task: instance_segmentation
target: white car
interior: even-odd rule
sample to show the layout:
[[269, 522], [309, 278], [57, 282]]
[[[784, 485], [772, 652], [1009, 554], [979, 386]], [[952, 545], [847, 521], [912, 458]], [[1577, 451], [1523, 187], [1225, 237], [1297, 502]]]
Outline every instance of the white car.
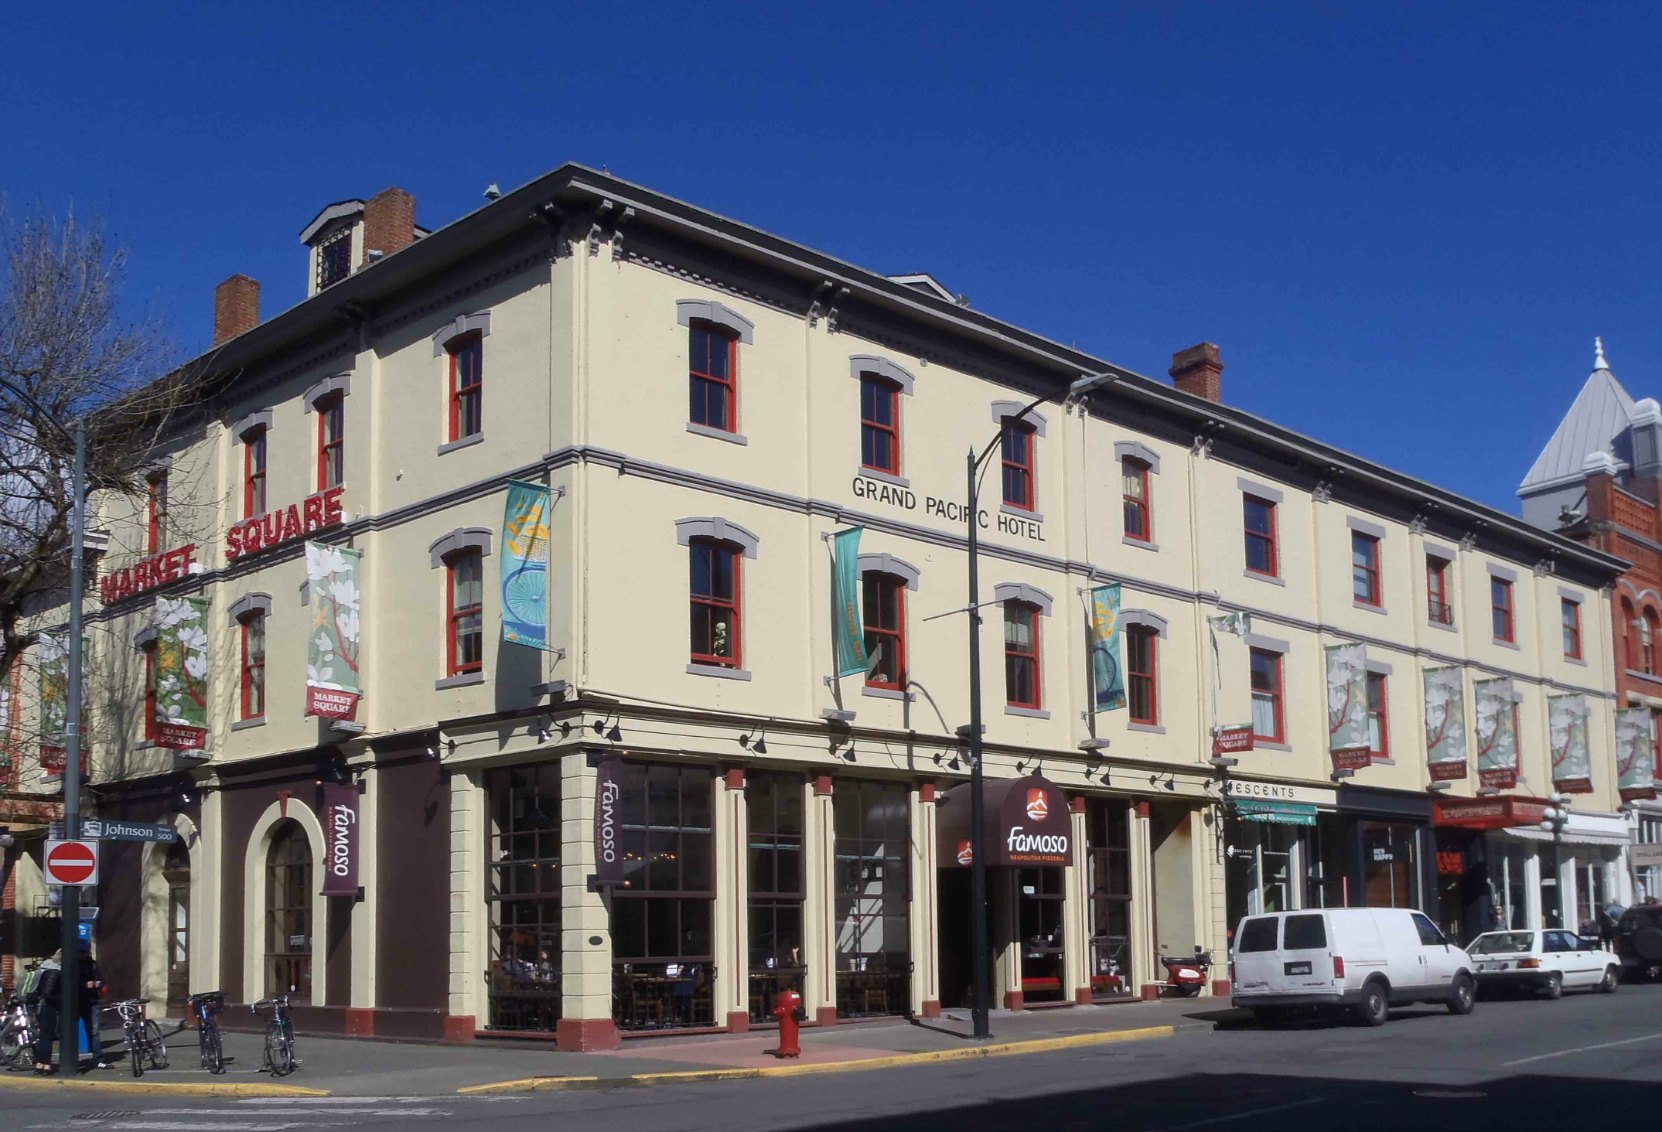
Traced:
[[1584, 938], [1563, 929], [1492, 931], [1479, 936], [1466, 947], [1474, 962], [1478, 986], [1483, 991], [1528, 990], [1556, 999], [1567, 989], [1589, 989], [1612, 994], [1619, 983], [1621, 960], [1617, 955], [1601, 946], [1598, 940]]

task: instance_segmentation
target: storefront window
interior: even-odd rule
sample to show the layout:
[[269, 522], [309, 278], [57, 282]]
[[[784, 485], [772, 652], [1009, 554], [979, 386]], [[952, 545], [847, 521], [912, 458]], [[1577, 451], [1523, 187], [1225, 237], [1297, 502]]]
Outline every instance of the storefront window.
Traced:
[[1243, 916], [1291, 910], [1301, 907], [1301, 886], [1295, 882], [1305, 852], [1303, 827], [1255, 820], [1234, 820], [1228, 826], [1226, 881], [1226, 901], [1231, 927]]
[[[1635, 896], [1639, 901], [1651, 896], [1662, 897], [1662, 866], [1654, 865], [1644, 865], [1635, 869], [1636, 891]], [[1662, 844], [1662, 819], [1654, 818], [1640, 818], [1638, 844]]]
[[909, 894], [908, 850], [910, 839], [909, 788], [904, 785], [855, 780], [838, 781], [833, 802], [835, 828], [837, 989], [836, 1008], [840, 1017], [895, 1015], [910, 1007]]
[[1362, 821], [1360, 825], [1365, 897], [1365, 905], [1369, 907], [1420, 908], [1417, 842], [1418, 827], [1410, 824], [1373, 821]]
[[1087, 805], [1089, 889], [1090, 983], [1093, 994], [1116, 994], [1126, 991], [1131, 976], [1129, 944], [1131, 928], [1130, 803], [1116, 799], [1092, 799]]
[[703, 768], [625, 762], [622, 772], [622, 846], [626, 884], [613, 892], [614, 1018], [621, 1029], [639, 1030], [713, 1025], [713, 960], [712, 771]]
[[1063, 996], [1063, 867], [1035, 867], [1016, 870], [1017, 930], [1021, 948], [1021, 990], [1026, 1001], [1058, 1001]]
[[758, 772], [748, 774], [746, 786], [749, 854], [749, 1018], [754, 1022], [771, 1021], [778, 993], [787, 990], [802, 991], [805, 968], [802, 925], [803, 885], [803, 793], [806, 780], [800, 775]]
[[489, 923], [488, 997], [489, 1029], [552, 1032], [561, 1014], [561, 879], [560, 874], [561, 826], [559, 762], [549, 762], [537, 766], [494, 770], [485, 777], [490, 812], [487, 896]]
[[313, 895], [311, 849], [305, 832], [296, 820], [286, 819], [277, 825], [268, 850], [266, 872], [266, 911], [265, 992], [267, 996], [287, 994], [302, 1002], [311, 1000], [312, 899]]
[[1490, 841], [1491, 867], [1490, 881], [1493, 891], [1492, 930], [1527, 930], [1530, 926], [1527, 899], [1526, 862], [1524, 854], [1519, 847], [1510, 845], [1497, 845]]

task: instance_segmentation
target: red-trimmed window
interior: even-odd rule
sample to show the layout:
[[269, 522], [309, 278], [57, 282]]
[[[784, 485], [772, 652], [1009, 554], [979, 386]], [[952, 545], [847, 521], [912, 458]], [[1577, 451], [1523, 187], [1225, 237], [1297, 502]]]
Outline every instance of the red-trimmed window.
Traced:
[[732, 332], [704, 321], [694, 320], [689, 324], [689, 419], [692, 423], [727, 432], [737, 432], [736, 408], [737, 356], [738, 336]]
[[483, 576], [481, 551], [477, 548], [457, 550], [446, 559], [446, 667], [448, 677], [483, 671]]
[[1369, 745], [1372, 757], [1379, 761], [1390, 758], [1387, 676], [1379, 673], [1369, 673], [1367, 677], [1367, 718]]
[[900, 387], [893, 382], [872, 374], [861, 374], [861, 458], [863, 467], [896, 475], [900, 473]]
[[1622, 636], [1625, 668], [1629, 670], [1637, 669], [1639, 662], [1638, 640], [1639, 626], [1636, 611], [1630, 602], [1624, 596], [1619, 604], [1622, 618]]
[[1662, 777], [1662, 709], [1654, 709], [1650, 710], [1651, 734], [1655, 768], [1653, 773], [1658, 777]]
[[1513, 586], [1511, 581], [1497, 577], [1491, 577], [1492, 630], [1495, 641], [1511, 643], [1515, 641], [1515, 633], [1513, 599]]
[[1281, 653], [1255, 648], [1250, 650], [1252, 714], [1254, 738], [1277, 743], [1284, 742], [1283, 659]]
[[690, 579], [690, 655], [693, 662], [737, 668], [741, 663], [741, 551], [730, 544], [702, 538], [689, 541]]
[[482, 335], [476, 331], [456, 337], [446, 345], [449, 361], [449, 441], [454, 442], [482, 433]]
[[1142, 625], [1128, 625], [1126, 629], [1126, 664], [1127, 690], [1130, 722], [1149, 725], [1158, 725], [1157, 649], [1158, 637], [1156, 629]]
[[1274, 502], [1253, 495], [1243, 495], [1245, 554], [1246, 569], [1251, 572], [1271, 577], [1279, 577], [1276, 506]]
[[1006, 601], [1004, 607], [1006, 695], [1008, 706], [1036, 709], [1041, 708], [1041, 686], [1039, 608], [1029, 603], [1020, 601]]
[[905, 581], [897, 576], [868, 571], [862, 578], [862, 597], [864, 625], [864, 640], [867, 656], [873, 661], [865, 682], [869, 687], [904, 690], [907, 685], [905, 615]]
[[344, 480], [344, 395], [335, 393], [317, 403], [318, 430], [317, 490], [322, 491], [339, 486]]
[[152, 475], [148, 481], [147, 512], [147, 553], [153, 554], [159, 552], [164, 545], [167, 537], [168, 491], [168, 474], [164, 471]]
[[159, 727], [157, 719], [157, 698], [155, 676], [156, 645], [153, 641], [143, 647], [144, 661], [143, 740], [152, 744], [159, 740]]
[[1583, 659], [1580, 611], [1580, 603], [1564, 597], [1561, 601], [1561, 617], [1564, 655], [1567, 659]]
[[1144, 461], [1131, 457], [1124, 457], [1121, 462], [1122, 468], [1124, 531], [1125, 537], [1144, 542], [1153, 541], [1149, 465]]
[[1657, 640], [1659, 631], [1662, 627], [1654, 610], [1647, 609], [1643, 615], [1640, 627], [1640, 636], [1642, 669], [1646, 674], [1657, 675]]
[[265, 664], [266, 632], [264, 612], [256, 610], [241, 618], [239, 623], [241, 651], [240, 689], [241, 693], [241, 718], [245, 720], [263, 717], [265, 713]]
[[1016, 422], [1006, 419], [1003, 423], [1001, 435], [1002, 477], [1002, 502], [1008, 506], [1030, 511], [1034, 509], [1034, 427], [1024, 422]]
[[1433, 624], [1453, 625], [1452, 608], [1449, 600], [1448, 581], [1449, 565], [1448, 560], [1429, 554], [1426, 559], [1427, 590], [1428, 596], [1428, 617]]
[[267, 510], [267, 429], [263, 426], [257, 426], [243, 435], [245, 483], [243, 517], [250, 518], [264, 514]]
[[1376, 537], [1352, 531], [1353, 598], [1356, 602], [1377, 607], [1382, 604], [1382, 594], [1380, 572], [1380, 540]]

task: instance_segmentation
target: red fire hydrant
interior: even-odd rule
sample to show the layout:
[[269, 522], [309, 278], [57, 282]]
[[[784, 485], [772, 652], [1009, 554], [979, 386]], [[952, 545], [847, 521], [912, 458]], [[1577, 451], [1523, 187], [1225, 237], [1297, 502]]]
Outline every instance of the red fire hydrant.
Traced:
[[778, 995], [776, 1009], [772, 1012], [779, 1022], [779, 1045], [772, 1053], [779, 1058], [794, 1058], [800, 1056], [799, 1033], [797, 1013], [801, 1005], [801, 995], [795, 991], [787, 990]]

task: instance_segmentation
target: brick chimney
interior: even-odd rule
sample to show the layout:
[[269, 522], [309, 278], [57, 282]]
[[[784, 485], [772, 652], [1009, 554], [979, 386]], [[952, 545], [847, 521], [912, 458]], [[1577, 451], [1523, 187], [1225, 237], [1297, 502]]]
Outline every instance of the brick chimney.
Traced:
[[217, 346], [254, 328], [259, 322], [260, 283], [246, 275], [236, 274], [219, 284], [215, 290], [214, 331], [213, 344]]
[[415, 241], [415, 197], [395, 186], [384, 190], [368, 200], [365, 205], [364, 220], [364, 260], [362, 266], [368, 266], [381, 257], [392, 255]]
[[1221, 374], [1223, 367], [1218, 346], [1208, 342], [1203, 342], [1174, 354], [1169, 373], [1177, 390], [1221, 404]]

